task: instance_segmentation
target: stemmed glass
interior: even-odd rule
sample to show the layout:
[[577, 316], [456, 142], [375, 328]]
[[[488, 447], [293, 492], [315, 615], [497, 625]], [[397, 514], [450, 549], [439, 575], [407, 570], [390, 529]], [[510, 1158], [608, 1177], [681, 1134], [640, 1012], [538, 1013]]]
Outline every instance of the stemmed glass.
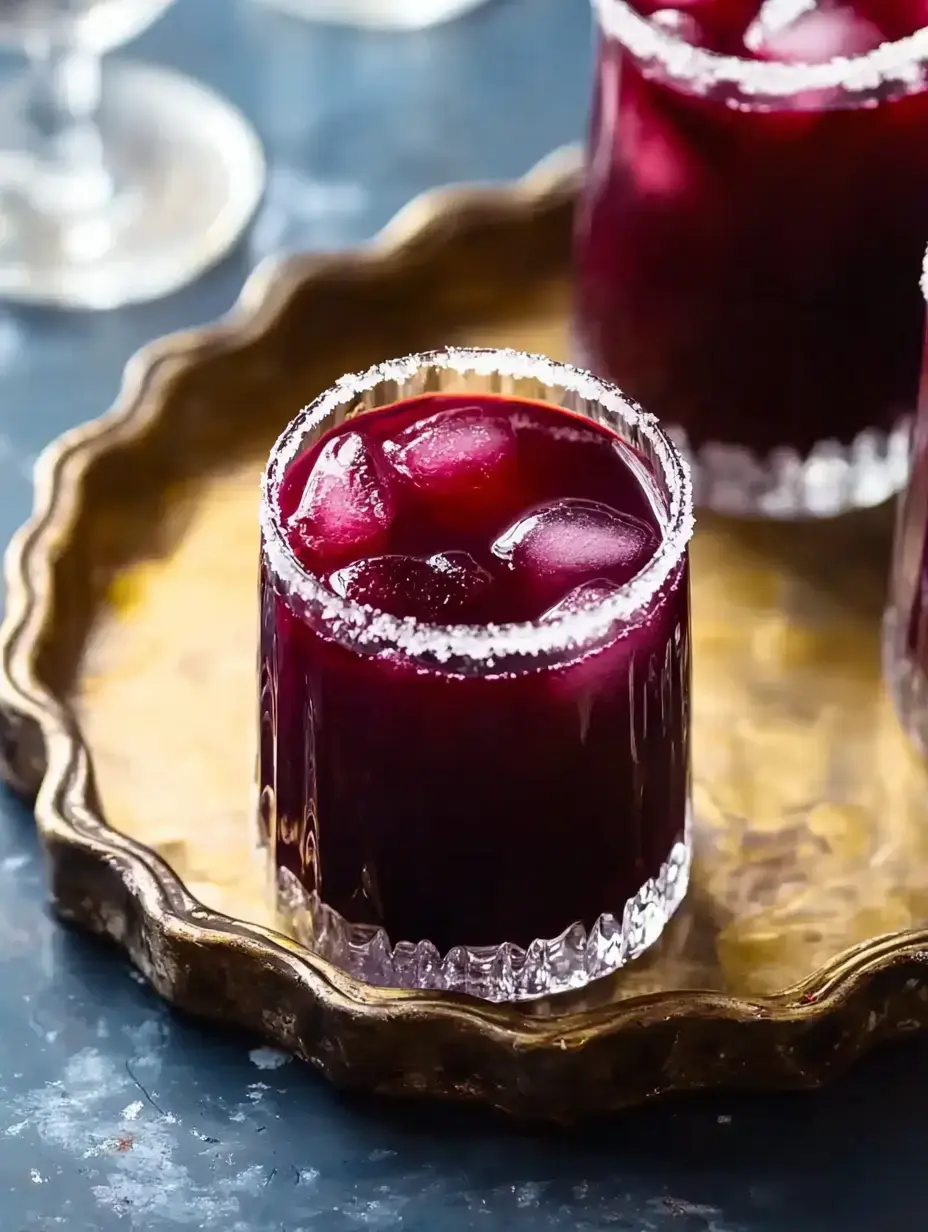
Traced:
[[108, 308], [153, 298], [180, 287], [222, 256], [240, 235], [259, 199], [265, 176], [258, 138], [238, 111], [199, 84], [162, 68], [129, 63], [100, 64], [104, 53], [136, 36], [164, 12], [172, 0], [0, 0], [0, 44], [23, 50], [29, 63], [26, 72], [0, 100], [0, 297], [67, 307]]

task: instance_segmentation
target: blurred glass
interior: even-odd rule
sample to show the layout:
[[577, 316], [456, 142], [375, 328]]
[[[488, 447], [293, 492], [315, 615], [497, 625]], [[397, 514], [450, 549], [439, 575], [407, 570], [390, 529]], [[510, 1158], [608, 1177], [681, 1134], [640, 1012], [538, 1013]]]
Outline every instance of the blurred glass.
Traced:
[[101, 55], [138, 35], [164, 11], [172, 0], [0, 0], [0, 45], [22, 49], [29, 63], [25, 74], [0, 94], [0, 297], [70, 307], [108, 308], [162, 296], [186, 283], [223, 255], [240, 235], [258, 202], [263, 184], [264, 162], [257, 138], [238, 110], [198, 84], [163, 68], [120, 62], [101, 64]]
[[487, 0], [259, 0], [263, 3], [299, 17], [330, 23], [387, 29], [422, 29], [455, 18], [487, 2]]
[[103, 53], [134, 38], [150, 25], [172, 0], [72, 0], [63, 4], [57, 0], [0, 0], [0, 43], [22, 47], [30, 40], [37, 38], [52, 38], [74, 42], [87, 49]]

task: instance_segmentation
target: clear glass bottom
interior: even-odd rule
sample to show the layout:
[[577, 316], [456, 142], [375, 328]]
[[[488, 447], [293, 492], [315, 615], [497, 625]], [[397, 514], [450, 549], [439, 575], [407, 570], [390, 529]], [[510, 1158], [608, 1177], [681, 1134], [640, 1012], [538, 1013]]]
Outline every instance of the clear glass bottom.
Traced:
[[735, 516], [760, 516], [785, 520], [835, 516], [857, 509], [875, 506], [896, 495], [906, 484], [909, 468], [910, 417], [902, 417], [892, 431], [865, 430], [848, 445], [831, 440], [818, 443], [805, 458], [794, 449], [784, 446], [760, 457], [744, 446], [708, 442], [695, 451], [690, 448], [685, 430], [674, 428], [669, 433], [689, 460], [692, 469], [695, 507]]
[[928, 759], [928, 678], [912, 656], [905, 635], [907, 624], [905, 616], [890, 608], [885, 617], [883, 633], [883, 675], [901, 725], [922, 756]]
[[0, 155], [0, 297], [61, 307], [104, 309], [160, 297], [189, 282], [224, 255], [241, 235], [261, 197], [265, 172], [260, 143], [247, 121], [233, 106], [195, 82], [162, 68], [118, 62], [104, 65], [100, 114], [91, 132], [81, 134], [87, 145], [68, 172], [36, 163], [16, 133], [24, 133], [20, 115], [24, 92], [16, 90], [0, 103], [0, 127], [5, 147]]
[[688, 819], [684, 839], [675, 843], [656, 879], [649, 879], [625, 905], [621, 916], [604, 912], [589, 931], [578, 921], [555, 938], [534, 940], [526, 950], [506, 941], [495, 947], [455, 947], [443, 957], [429, 941], [391, 943], [383, 929], [351, 924], [311, 893], [286, 868], [277, 872], [277, 908], [282, 927], [318, 955], [366, 983], [389, 987], [459, 992], [496, 1002], [526, 1000], [579, 988], [626, 965], [655, 943], [687, 893], [691, 860], [691, 826]]
[[33, 0], [0, 0], [0, 45], [21, 52], [25, 41], [39, 30], [47, 33], [53, 31], [56, 38], [102, 55], [136, 38], [159, 18], [173, 0], [56, 0], [40, 2]]

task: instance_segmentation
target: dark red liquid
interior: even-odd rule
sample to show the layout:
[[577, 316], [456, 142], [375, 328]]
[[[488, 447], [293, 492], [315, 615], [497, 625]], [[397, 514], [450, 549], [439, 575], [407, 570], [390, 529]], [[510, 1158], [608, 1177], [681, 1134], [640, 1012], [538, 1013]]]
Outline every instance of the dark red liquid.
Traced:
[[[838, 106], [836, 90], [748, 111], [726, 105], [726, 85], [705, 98], [643, 73], [617, 41], [606, 39], [600, 47], [587, 176], [576, 227], [576, 324], [578, 345], [590, 367], [614, 381], [667, 422], [684, 427], [694, 448], [708, 442], [740, 443], [761, 454], [785, 444], [804, 454], [820, 440], [849, 443], [866, 428], [889, 430], [915, 407], [923, 312], [917, 277], [928, 232], [928, 92], [871, 99], [875, 106]], [[681, 19], [691, 42], [738, 57], [786, 61], [823, 61], [837, 54], [854, 56], [918, 29], [928, 18], [916, 0], [827, 5], [758, 45], [748, 33], [759, 12], [756, 0], [692, 0]]]
[[[590, 927], [602, 912], [617, 912], [658, 871], [684, 830], [688, 785], [689, 608], [685, 556], [639, 619], [587, 652], [566, 650], [556, 661], [497, 663], [476, 675], [411, 660], [400, 652], [365, 653], [337, 641], [330, 629], [297, 616], [262, 568], [262, 778], [276, 863], [351, 923], [383, 926], [392, 942], [430, 940], [442, 953], [456, 945], [480, 946], [555, 937], [578, 919]], [[644, 461], [604, 427], [544, 405], [489, 397], [429, 395], [362, 415], [333, 430], [291, 463], [280, 487], [280, 507], [292, 550], [305, 568], [354, 601], [433, 624], [539, 621], [551, 608], [610, 593], [637, 574], [660, 544], [664, 510]]]

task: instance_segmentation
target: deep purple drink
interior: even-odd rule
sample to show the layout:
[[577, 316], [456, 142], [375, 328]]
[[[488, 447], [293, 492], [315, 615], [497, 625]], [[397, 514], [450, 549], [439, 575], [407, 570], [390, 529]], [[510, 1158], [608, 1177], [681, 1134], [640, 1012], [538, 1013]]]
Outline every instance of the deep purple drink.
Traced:
[[916, 400], [923, 316], [916, 278], [928, 232], [928, 34], [925, 8], [915, 0], [860, 0], [805, 5], [799, 0], [639, 0], [644, 18], [622, 0], [595, 0], [602, 28], [586, 180], [576, 226], [576, 337], [584, 362], [640, 399], [678, 433], [693, 459], [696, 502], [728, 512], [786, 517], [831, 514], [880, 502], [903, 485], [907, 463], [907, 424]]
[[509, 352], [454, 351], [396, 361], [336, 386], [294, 420], [271, 455], [262, 503], [261, 810], [284, 923], [317, 952], [372, 983], [455, 989], [495, 999], [514, 999], [575, 987], [618, 967], [653, 942], [684, 894], [688, 872], [689, 603], [686, 544], [691, 530], [688, 479], [680, 459], [655, 424], [608, 386], [550, 361]]

